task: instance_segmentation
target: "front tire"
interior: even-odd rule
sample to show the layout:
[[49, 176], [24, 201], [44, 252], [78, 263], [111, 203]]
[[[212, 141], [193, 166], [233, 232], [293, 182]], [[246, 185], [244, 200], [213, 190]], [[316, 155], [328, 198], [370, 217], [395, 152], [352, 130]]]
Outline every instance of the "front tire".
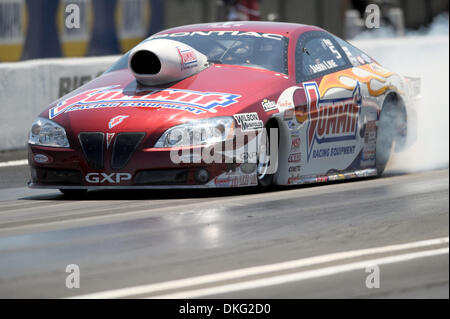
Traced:
[[[272, 185], [275, 173], [269, 173], [268, 171], [271, 165], [278, 163], [270, 163], [270, 153], [271, 149], [270, 142], [270, 129], [278, 127], [273, 123], [269, 123], [265, 129], [266, 134], [265, 135], [265, 149], [262, 151], [265, 151], [265, 154], [263, 153], [258, 154], [257, 176], [258, 180], [258, 187], [261, 189], [267, 189]], [[276, 157], [276, 161], [278, 161], [278, 151]], [[260, 160], [265, 159], [262, 161]]]

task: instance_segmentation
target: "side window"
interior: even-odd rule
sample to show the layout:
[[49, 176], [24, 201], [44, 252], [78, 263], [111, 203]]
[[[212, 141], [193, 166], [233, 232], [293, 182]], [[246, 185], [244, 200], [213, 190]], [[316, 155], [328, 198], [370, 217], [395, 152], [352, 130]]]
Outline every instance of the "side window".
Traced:
[[334, 37], [335, 39], [345, 53], [350, 62], [353, 66], [358, 66], [374, 62], [369, 56], [360, 50], [356, 48], [346, 41], [343, 40], [335, 36]]
[[298, 39], [296, 50], [296, 66], [297, 80], [298, 82], [307, 80], [322, 76], [326, 74], [330, 73], [350, 67], [348, 60], [345, 54], [334, 39], [331, 36], [324, 32], [313, 31], [304, 34]]

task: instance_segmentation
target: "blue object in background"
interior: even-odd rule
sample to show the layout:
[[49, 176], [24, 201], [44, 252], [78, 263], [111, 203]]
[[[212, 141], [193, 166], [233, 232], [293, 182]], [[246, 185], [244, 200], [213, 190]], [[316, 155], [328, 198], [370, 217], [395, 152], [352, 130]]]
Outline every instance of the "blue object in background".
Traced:
[[25, 43], [22, 55], [22, 60], [29, 59], [56, 57], [61, 57], [61, 48], [58, 37], [56, 25], [56, 17], [59, 0], [27, 0], [26, 3], [28, 15], [28, 26], [26, 34]]
[[[125, 11], [128, 13], [125, 27], [142, 27], [140, 35], [130, 40], [138, 42], [164, 28], [164, 0], [16, 0], [12, 3], [0, 1], [0, 16], [9, 16], [9, 21], [0, 25], [0, 62], [44, 58], [68, 56], [93, 56], [119, 54], [127, 50], [132, 42], [128, 41], [128, 47], [124, 47], [125, 39], [120, 39], [117, 20], [119, 15]], [[76, 4], [80, 9], [82, 28], [75, 29], [66, 29], [65, 20], [68, 15], [65, 10], [69, 4]], [[127, 11], [126, 5], [149, 8], [145, 11], [148, 18], [143, 24], [142, 19], [134, 18], [132, 10]], [[14, 31], [20, 29], [24, 32], [19, 39]], [[10, 46], [13, 41], [15, 46]]]

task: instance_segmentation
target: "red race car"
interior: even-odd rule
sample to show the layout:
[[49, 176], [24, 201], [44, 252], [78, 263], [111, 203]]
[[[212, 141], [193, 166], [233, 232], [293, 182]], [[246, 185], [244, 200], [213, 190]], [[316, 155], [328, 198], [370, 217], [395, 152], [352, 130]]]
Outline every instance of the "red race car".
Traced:
[[33, 123], [29, 137], [29, 161], [32, 176], [29, 186], [33, 188], [56, 188], [65, 193], [75, 193], [93, 189], [148, 188], [201, 188], [285, 185], [327, 181], [348, 178], [379, 175], [383, 172], [392, 150], [400, 150], [405, 147], [408, 135], [415, 134], [410, 128], [415, 120], [414, 101], [418, 93], [419, 80], [401, 76], [384, 68], [369, 56], [345, 41], [317, 27], [297, 24], [265, 22], [227, 22], [177, 27], [152, 35], [123, 56], [101, 76], [51, 104]]

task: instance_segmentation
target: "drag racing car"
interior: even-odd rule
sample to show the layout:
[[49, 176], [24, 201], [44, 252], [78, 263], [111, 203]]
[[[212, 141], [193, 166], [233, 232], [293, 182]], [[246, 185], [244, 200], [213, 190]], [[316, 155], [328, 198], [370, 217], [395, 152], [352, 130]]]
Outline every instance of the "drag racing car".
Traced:
[[30, 188], [59, 188], [64, 194], [74, 194], [91, 189], [178, 188], [205, 188], [286, 185], [320, 182], [350, 178], [380, 175], [384, 170], [392, 151], [402, 151], [414, 137], [413, 123], [416, 119], [415, 100], [418, 95], [419, 79], [404, 77], [385, 68], [362, 51], [336, 36], [318, 27], [288, 23], [262, 22], [228, 22], [182, 26], [162, 31], [147, 38], [123, 56], [104, 74], [51, 104], [32, 124], [28, 142], [31, 173]]

